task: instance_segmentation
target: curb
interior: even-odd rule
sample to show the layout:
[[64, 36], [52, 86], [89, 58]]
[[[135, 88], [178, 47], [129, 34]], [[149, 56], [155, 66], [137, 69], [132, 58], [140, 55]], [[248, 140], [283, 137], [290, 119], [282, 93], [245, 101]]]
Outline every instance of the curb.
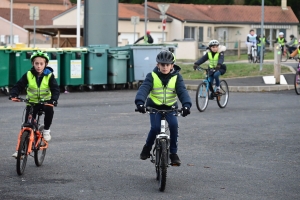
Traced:
[[[266, 92], [277, 91], [292, 90], [294, 89], [294, 85], [273, 85], [269, 86], [228, 86], [230, 92]], [[186, 88], [189, 90], [197, 90], [198, 85], [186, 85]]]

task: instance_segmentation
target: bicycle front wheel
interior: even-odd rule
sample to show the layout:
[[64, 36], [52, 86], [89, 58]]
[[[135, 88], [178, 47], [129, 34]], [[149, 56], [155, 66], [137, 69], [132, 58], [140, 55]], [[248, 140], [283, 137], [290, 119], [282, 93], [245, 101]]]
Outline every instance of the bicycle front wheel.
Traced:
[[206, 83], [202, 82], [204, 83], [200, 83], [197, 89], [196, 94], [196, 101], [197, 109], [201, 112], [205, 111], [206, 108], [208, 104], [208, 98], [209, 94], [207, 89], [206, 88]]
[[288, 59], [288, 53], [286, 51], [285, 55], [281, 54], [281, 62], [286, 62]]
[[28, 156], [27, 152], [28, 152], [29, 138], [30, 132], [28, 131], [24, 131], [22, 134], [21, 140], [19, 146], [17, 157], [17, 161], [16, 165], [17, 173], [18, 175], [22, 175], [24, 173], [27, 161]]
[[165, 190], [167, 174], [168, 161], [167, 154], [168, 156], [167, 149], [167, 143], [165, 139], [163, 139], [160, 141], [161, 149], [160, 161], [159, 170], [159, 189], [160, 191], [164, 191]]
[[298, 70], [295, 75], [294, 82], [295, 91], [297, 95], [300, 95], [300, 76]]
[[229, 96], [229, 90], [227, 82], [224, 80], [223, 79], [220, 83], [220, 88], [219, 92], [222, 94], [218, 94], [217, 99], [217, 103], [220, 108], [225, 108], [228, 102]]
[[[38, 145], [37, 144], [37, 148], [34, 152], [34, 159], [36, 166], [39, 166], [37, 167], [41, 166], [44, 160], [46, 153], [46, 149], [42, 149], [41, 151], [40, 147], [41, 149], [41, 146], [45, 145], [41, 139]], [[42, 132], [44, 128], [44, 126], [41, 126], [39, 129], [40, 132]]]

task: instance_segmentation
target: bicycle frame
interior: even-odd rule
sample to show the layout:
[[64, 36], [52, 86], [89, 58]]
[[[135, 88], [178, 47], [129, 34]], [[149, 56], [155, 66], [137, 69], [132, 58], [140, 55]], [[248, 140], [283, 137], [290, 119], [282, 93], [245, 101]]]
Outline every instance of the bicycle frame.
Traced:
[[[38, 114], [37, 120], [33, 119], [33, 108], [34, 104], [33, 103], [29, 103], [28, 100], [20, 99], [20, 100], [30, 104], [30, 109], [26, 124], [25, 122], [24, 124], [23, 122], [21, 129], [19, 133], [18, 140], [16, 148], [17, 152], [18, 151], [20, 144], [21, 139], [24, 132], [24, 131], [28, 131], [30, 133], [29, 136], [29, 140], [28, 151], [25, 153], [28, 155], [33, 151], [31, 150], [36, 150], [38, 147], [38, 145], [42, 139], [44, 145], [39, 147], [41, 151], [48, 148], [48, 142], [45, 140], [44, 139], [38, 127], [39, 126], [39, 122], [40, 116], [44, 113], [40, 111], [38, 111], [37, 116]], [[35, 135], [36, 137], [36, 142], [35, 139]]]
[[[208, 75], [209, 73], [209, 69], [207, 69], [199, 67], [201, 70], [205, 70], [206, 72], [205, 79], [203, 79], [203, 81], [206, 85], [206, 91], [215, 93], [216, 88], [213, 88], [213, 82], [212, 84]], [[212, 90], [212, 91], [210, 89], [210, 85]]]

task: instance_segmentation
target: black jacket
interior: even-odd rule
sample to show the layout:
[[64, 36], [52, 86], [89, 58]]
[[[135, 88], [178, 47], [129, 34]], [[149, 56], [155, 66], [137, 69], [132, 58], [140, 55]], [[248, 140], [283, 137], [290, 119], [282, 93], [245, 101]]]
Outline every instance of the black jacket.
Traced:
[[[10, 96], [15, 97], [19, 96], [20, 93], [27, 87], [28, 83], [27, 76], [27, 71], [21, 78], [12, 88], [10, 91]], [[59, 98], [60, 93], [60, 89], [54, 76], [54, 74], [52, 74], [49, 81], [49, 86], [51, 91], [52, 97], [51, 95], [51, 100], [57, 101]], [[46, 67], [43, 72], [39, 79], [37, 76], [37, 73], [33, 66], [30, 71], [35, 75], [37, 82], [38, 87], [39, 87], [44, 76], [44, 75], [48, 75], [49, 73], [53, 72], [53, 69], [50, 67]]]
[[[149, 34], [147, 34], [148, 40], [147, 42], [150, 44], [154, 43], [153, 42], [153, 39], [151, 35]], [[143, 36], [139, 38], [133, 43], [135, 44], [142, 40], [144, 40], [144, 36]]]
[[[162, 82], [163, 85], [166, 86], [171, 78], [172, 77], [176, 75], [177, 75], [177, 79], [175, 87], [176, 93], [183, 107], [188, 107], [189, 109], [192, 105], [191, 99], [186, 88], [182, 77], [179, 73], [180, 69], [180, 67], [176, 65], [174, 65], [174, 70], [170, 73], [165, 75], [160, 72], [156, 66], [153, 71], [154, 72], [158, 75], [158, 76]], [[147, 99], [148, 96], [150, 92], [153, 88], [153, 78], [151, 73], [148, 73], [143, 83], [140, 87], [136, 95], [135, 102], [136, 105], [144, 105], [146, 101], [146, 107], [148, 106], [159, 109], [163, 110], [167, 110], [171, 109], [171, 106], [161, 105], [157, 105], [149, 98]], [[174, 104], [177, 109], [179, 107], [178, 106], [177, 102]]]

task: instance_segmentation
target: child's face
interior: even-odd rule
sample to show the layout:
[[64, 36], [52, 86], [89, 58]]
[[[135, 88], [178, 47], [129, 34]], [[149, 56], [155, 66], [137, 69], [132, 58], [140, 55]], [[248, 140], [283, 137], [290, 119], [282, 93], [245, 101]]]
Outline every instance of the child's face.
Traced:
[[211, 46], [210, 48], [212, 52], [217, 52], [218, 50], [218, 46]]
[[33, 65], [35, 69], [38, 73], [39, 74], [41, 74], [46, 66], [46, 59], [41, 57], [36, 57], [33, 62]]
[[158, 62], [157, 66], [159, 69], [161, 73], [166, 74], [170, 73], [170, 72], [173, 68], [174, 64], [159, 63]]
[[254, 35], [254, 31], [252, 31], [249, 33], [253, 36]]

